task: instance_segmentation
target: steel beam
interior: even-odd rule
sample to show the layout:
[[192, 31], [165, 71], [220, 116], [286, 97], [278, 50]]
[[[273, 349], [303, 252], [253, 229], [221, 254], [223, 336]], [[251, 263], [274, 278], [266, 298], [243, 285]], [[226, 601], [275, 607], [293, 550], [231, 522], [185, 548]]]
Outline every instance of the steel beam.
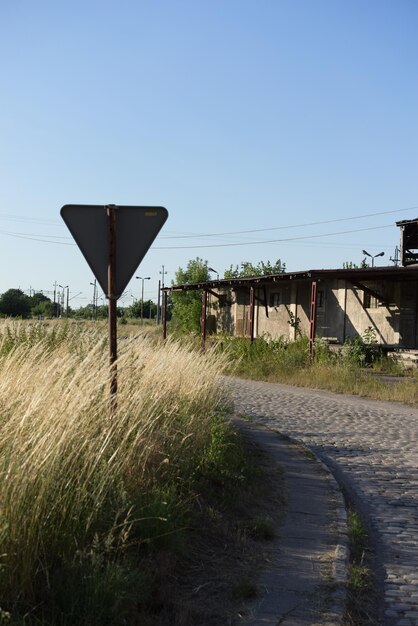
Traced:
[[253, 342], [254, 340], [254, 326], [255, 308], [254, 304], [255, 296], [254, 298], [255, 292], [254, 287], [252, 284], [250, 287], [250, 312], [249, 310], [250, 316], [250, 341]]
[[312, 364], [314, 353], [314, 345], [316, 330], [316, 324], [317, 302], [317, 280], [312, 281], [311, 294], [310, 317], [310, 324], [309, 347], [309, 356]]
[[207, 292], [204, 288], [202, 291], [202, 300], [201, 323], [201, 345], [202, 351], [205, 351], [206, 338], [206, 334], [207, 308]]

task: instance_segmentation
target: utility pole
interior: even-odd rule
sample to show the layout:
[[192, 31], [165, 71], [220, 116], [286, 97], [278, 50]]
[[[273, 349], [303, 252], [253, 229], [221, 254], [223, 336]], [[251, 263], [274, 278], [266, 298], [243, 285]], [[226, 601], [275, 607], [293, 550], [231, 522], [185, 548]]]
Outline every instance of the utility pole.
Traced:
[[165, 271], [165, 267], [166, 266], [162, 265], [162, 271], [158, 272], [162, 275], [162, 277], [161, 281], [159, 281], [158, 293], [157, 312], [157, 324], [159, 324], [161, 320], [161, 308], [160, 304], [161, 292], [164, 288], [164, 277], [167, 273], [167, 271]]
[[61, 306], [61, 310], [64, 311], [65, 301], [65, 291], [67, 288], [67, 309], [66, 313], [68, 318], [68, 293], [69, 285], [63, 286], [59, 284], [58, 286], [62, 289], [61, 298], [60, 297], [61, 303], [60, 301]]
[[58, 317], [58, 309], [56, 301], [56, 289], [58, 285], [59, 284], [55, 281], [54, 285], [53, 283], [54, 290], [53, 294], [54, 294], [53, 298], [54, 308], [54, 316], [57, 317]]
[[394, 258], [390, 257], [390, 261], [392, 261], [396, 267], [399, 265], [399, 256], [400, 250], [398, 246], [397, 247], [396, 245], [395, 250]]
[[142, 281], [141, 300], [141, 325], [143, 325], [143, 313], [144, 295], [144, 284], [145, 280], [150, 280], [151, 277], [144, 277], [136, 276], [136, 279], [140, 279]]
[[162, 274], [162, 278], [161, 285], [162, 289], [164, 289], [164, 275], [168, 274], [167, 273], [167, 271], [165, 271], [165, 267], [166, 266], [162, 265], [162, 271], [158, 272], [161, 274]]
[[90, 285], [94, 286], [93, 287], [93, 303], [92, 307], [93, 319], [96, 319], [97, 313], [97, 280], [95, 277], [94, 282], [90, 282]]

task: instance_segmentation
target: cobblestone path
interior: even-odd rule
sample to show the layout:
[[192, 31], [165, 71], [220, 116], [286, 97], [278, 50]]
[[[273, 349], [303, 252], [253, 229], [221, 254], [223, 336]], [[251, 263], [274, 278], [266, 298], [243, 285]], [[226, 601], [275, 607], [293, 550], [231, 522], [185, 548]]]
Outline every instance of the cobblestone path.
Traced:
[[418, 626], [418, 411], [395, 403], [382, 402], [277, 384], [235, 379], [228, 379], [226, 383], [231, 390], [237, 413], [250, 415], [258, 421], [304, 442], [333, 469], [339, 481], [355, 494], [368, 516], [374, 532], [384, 585], [381, 623], [385, 626]]

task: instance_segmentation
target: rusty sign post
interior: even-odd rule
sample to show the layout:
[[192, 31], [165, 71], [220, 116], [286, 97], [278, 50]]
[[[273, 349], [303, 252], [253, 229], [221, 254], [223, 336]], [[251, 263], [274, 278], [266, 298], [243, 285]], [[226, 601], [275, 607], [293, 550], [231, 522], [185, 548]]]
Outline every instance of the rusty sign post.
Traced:
[[61, 215], [107, 298], [109, 303], [108, 325], [109, 329], [110, 398], [111, 415], [115, 413], [117, 400], [117, 301], [126, 287], [167, 218], [169, 212], [163, 207], [121, 206], [111, 205], [64, 205], [61, 210]]
[[110, 379], [110, 409], [112, 416], [117, 409], [117, 311], [117, 300], [115, 287], [116, 285], [116, 226], [115, 207], [110, 205], [106, 208], [108, 221], [108, 248], [109, 252], [108, 267], [108, 283], [107, 287], [108, 311], [109, 351]]

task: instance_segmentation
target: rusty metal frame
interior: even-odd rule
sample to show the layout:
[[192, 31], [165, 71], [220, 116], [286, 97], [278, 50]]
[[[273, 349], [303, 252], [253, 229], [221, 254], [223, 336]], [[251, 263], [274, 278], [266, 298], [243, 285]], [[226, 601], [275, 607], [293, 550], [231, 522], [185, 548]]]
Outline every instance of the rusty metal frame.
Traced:
[[252, 284], [250, 287], [250, 303], [249, 307], [250, 327], [250, 341], [253, 342], [254, 340], [254, 328], [255, 308], [254, 303], [255, 299], [254, 287]]
[[255, 294], [255, 300], [261, 303], [265, 308], [265, 313], [267, 318], [269, 317], [268, 308], [267, 296], [267, 292], [266, 285], [262, 285], [264, 298], [261, 298], [259, 295]]
[[206, 325], [207, 317], [207, 290], [203, 289], [202, 292], [202, 301], [201, 324], [201, 346], [203, 352], [206, 348], [206, 339], [207, 329]]
[[164, 290], [162, 294], [162, 312], [163, 334], [164, 341], [167, 337], [167, 307], [168, 295], [168, 291]]
[[109, 349], [110, 381], [110, 412], [112, 416], [117, 409], [117, 298], [115, 294], [116, 272], [116, 223], [115, 206], [109, 204], [106, 209], [108, 220], [108, 250], [109, 254], [108, 263], [108, 290], [107, 297], [109, 302], [108, 309]]
[[317, 299], [317, 280], [312, 280], [311, 293], [310, 318], [310, 324], [309, 347], [309, 356], [312, 364], [314, 353], [314, 345], [316, 330]]

